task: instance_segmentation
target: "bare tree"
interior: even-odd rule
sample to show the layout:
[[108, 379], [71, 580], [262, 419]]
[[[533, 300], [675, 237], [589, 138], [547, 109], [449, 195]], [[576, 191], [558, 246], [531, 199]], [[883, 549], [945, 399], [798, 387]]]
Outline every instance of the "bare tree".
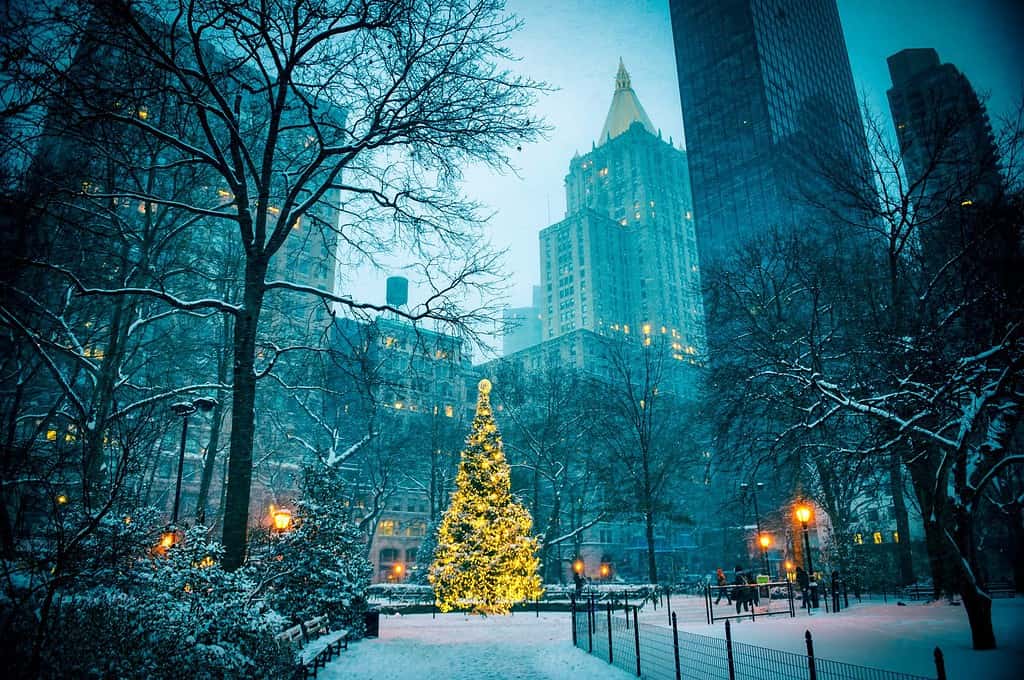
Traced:
[[304, 229], [316, 229], [373, 263], [379, 254], [403, 247], [422, 267], [430, 292], [420, 304], [395, 312], [413, 320], [434, 319], [465, 329], [490, 314], [487, 304], [466, 307], [465, 290], [493, 282], [495, 259], [480, 242], [475, 205], [459, 198], [455, 187], [463, 164], [477, 162], [507, 168], [504, 149], [536, 139], [543, 127], [526, 113], [538, 86], [507, 71], [505, 40], [518, 26], [499, 0], [272, 2], [256, 5], [215, 0], [167, 1], [144, 16], [133, 2], [85, 3], [86, 19], [73, 12], [54, 16], [63, 25], [73, 23], [89, 44], [89, 56], [75, 61], [53, 94], [64, 97], [73, 89], [88, 91], [116, 61], [141, 63], [159, 87], [138, 94], [133, 104], [79, 96], [71, 114], [86, 122], [108, 124], [168, 147], [146, 170], [159, 174], [186, 169], [211, 173], [206, 194], [182, 202], [157, 185], [100, 185], [96, 198], [172, 207], [218, 226], [223, 240], [236, 242], [244, 255], [238, 297], [194, 296], [186, 278], [173, 271], [159, 271], [147, 285], [121, 285], [59, 267], [80, 295], [105, 298], [143, 296], [184, 311], [211, 311], [232, 316], [231, 434], [224, 531], [225, 565], [232, 569], [244, 561], [253, 457], [258, 335], [267, 296], [283, 291], [312, 295], [351, 309], [386, 309], [296, 281], [269, 275], [288, 242]]

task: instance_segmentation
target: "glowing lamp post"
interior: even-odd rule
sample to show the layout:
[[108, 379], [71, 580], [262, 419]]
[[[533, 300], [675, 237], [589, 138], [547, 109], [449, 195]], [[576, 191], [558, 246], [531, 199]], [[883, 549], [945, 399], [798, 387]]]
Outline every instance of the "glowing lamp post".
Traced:
[[770, 570], [767, 552], [768, 548], [771, 544], [771, 537], [767, 534], [760, 534], [758, 541], [761, 547], [763, 563], [764, 561], [765, 574], [770, 576]]
[[610, 577], [611, 569], [610, 565], [606, 563], [602, 563], [600, 566], [599, 572], [602, 579], [607, 579]]
[[573, 562], [573, 571], [577, 574], [582, 575], [584, 570], [584, 563], [582, 559], [578, 558]]
[[795, 513], [797, 520], [802, 524], [802, 530], [804, 547], [808, 576], [814, 574], [813, 569], [808, 530], [807, 525], [811, 518], [812, 514], [810, 506], [802, 504], [796, 507]]
[[290, 528], [291, 522], [291, 513], [288, 509], [279, 508], [277, 509], [272, 509], [271, 515], [272, 517], [274, 529], [280, 534], [285, 532]]
[[403, 563], [395, 563], [392, 569], [393, 577], [396, 582], [400, 582], [404, 573], [405, 569]]

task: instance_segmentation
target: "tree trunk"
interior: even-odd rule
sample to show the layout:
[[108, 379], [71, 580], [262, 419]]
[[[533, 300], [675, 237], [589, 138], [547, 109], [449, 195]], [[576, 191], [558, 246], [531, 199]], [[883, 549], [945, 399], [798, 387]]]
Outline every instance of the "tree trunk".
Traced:
[[218, 447], [224, 408], [218, 398], [218, 403], [213, 412], [210, 437], [205, 456], [196, 506], [195, 515], [197, 524], [205, 525], [209, 493], [210, 488], [216, 463], [216, 456]]
[[965, 583], [961, 591], [961, 598], [968, 617], [971, 632], [973, 649], [978, 650], [987, 650], [997, 648], [991, 616], [992, 604], [991, 598], [973, 585]]
[[263, 283], [267, 266], [251, 258], [246, 264], [246, 271], [243, 308], [236, 316], [234, 328], [231, 430], [224, 513], [223, 541], [225, 549], [223, 567], [231, 572], [243, 564], [246, 554], [252, 472], [256, 389], [255, 354], [258, 325], [264, 296]]
[[652, 513], [649, 508], [644, 514], [645, 524], [645, 531], [647, 544], [649, 579], [652, 584], [658, 584], [655, 546], [654, 525], [653, 511]]
[[950, 518], [945, 507], [939, 503], [931, 491], [935, 473], [934, 467], [928, 459], [928, 454], [917, 447], [907, 453], [913, 455], [912, 462], [907, 466], [910, 473], [913, 486], [922, 512], [925, 541], [933, 587], [933, 598], [938, 599], [957, 592], [955, 576], [952, 572], [950, 550], [942, 528]]
[[898, 541], [896, 546], [897, 552], [899, 581], [900, 585], [907, 585], [915, 582], [916, 578], [914, 574], [912, 553], [910, 539], [909, 518], [905, 498], [901, 459], [897, 452], [890, 453], [889, 468], [890, 494], [893, 500], [894, 511], [897, 528]]

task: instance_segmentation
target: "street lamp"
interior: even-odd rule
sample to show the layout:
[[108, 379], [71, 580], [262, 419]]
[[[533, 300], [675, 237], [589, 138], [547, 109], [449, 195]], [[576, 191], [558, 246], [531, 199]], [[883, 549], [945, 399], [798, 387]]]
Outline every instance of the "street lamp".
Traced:
[[769, 547], [771, 543], [771, 537], [767, 534], [760, 534], [758, 540], [761, 547], [763, 560], [765, 567], [765, 573], [770, 576], [770, 572], [767, 553]]
[[217, 400], [209, 397], [199, 397], [190, 402], [178, 402], [171, 405], [170, 409], [177, 415], [182, 417], [182, 430], [177, 471], [174, 501], [171, 521], [173, 525], [177, 524], [179, 516], [180, 496], [186, 443], [188, 427], [188, 417], [200, 410], [207, 412], [213, 409], [218, 404]]
[[274, 509], [272, 508], [271, 514], [272, 516], [274, 527], [279, 533], [283, 533], [289, 529], [291, 522], [291, 514], [290, 510], [282, 508]]
[[393, 576], [395, 581], [401, 581], [402, 576], [404, 572], [404, 566], [401, 562], [393, 564]]
[[583, 561], [581, 558], [577, 558], [573, 564], [573, 569], [576, 574], [582, 575], [585, 566]]
[[802, 526], [804, 549], [806, 557], [807, 572], [809, 577], [813, 574], [812, 557], [811, 557], [809, 537], [807, 525], [811, 518], [812, 512], [810, 506], [806, 504], [801, 504], [796, 507], [795, 512], [796, 517]]
[[[752, 498], [755, 515], [755, 523], [758, 536], [761, 537], [762, 533], [757, 498], [757, 491], [763, 490], [765, 484], [758, 482], [752, 486], [746, 483], [740, 483], [740, 489], [745, 493], [749, 492]], [[762, 555], [764, 574], [770, 574], [766, 546], [762, 543]]]
[[611, 569], [609, 563], [601, 563], [599, 571], [602, 579], [609, 579]]

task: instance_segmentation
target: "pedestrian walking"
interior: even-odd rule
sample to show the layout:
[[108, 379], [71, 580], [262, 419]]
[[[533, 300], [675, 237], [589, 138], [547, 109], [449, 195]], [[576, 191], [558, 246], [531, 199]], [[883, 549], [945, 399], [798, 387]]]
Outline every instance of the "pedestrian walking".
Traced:
[[736, 608], [736, 613], [739, 614], [742, 606], [743, 611], [748, 611], [750, 604], [750, 597], [748, 585], [749, 582], [746, 575], [740, 566], [736, 565], [734, 572], [734, 586], [733, 598]]
[[723, 595], [727, 598], [727, 605], [732, 605], [732, 599], [729, 590], [726, 586], [728, 585], [728, 580], [722, 568], [720, 566], [716, 571], [716, 577], [718, 588], [718, 596], [713, 604], [718, 605]]
[[804, 570], [802, 566], [797, 566], [796, 571], [796, 579], [801, 591], [802, 604], [802, 608], [810, 609], [810, 597], [809, 593], [810, 585], [810, 579], [808, 573]]

